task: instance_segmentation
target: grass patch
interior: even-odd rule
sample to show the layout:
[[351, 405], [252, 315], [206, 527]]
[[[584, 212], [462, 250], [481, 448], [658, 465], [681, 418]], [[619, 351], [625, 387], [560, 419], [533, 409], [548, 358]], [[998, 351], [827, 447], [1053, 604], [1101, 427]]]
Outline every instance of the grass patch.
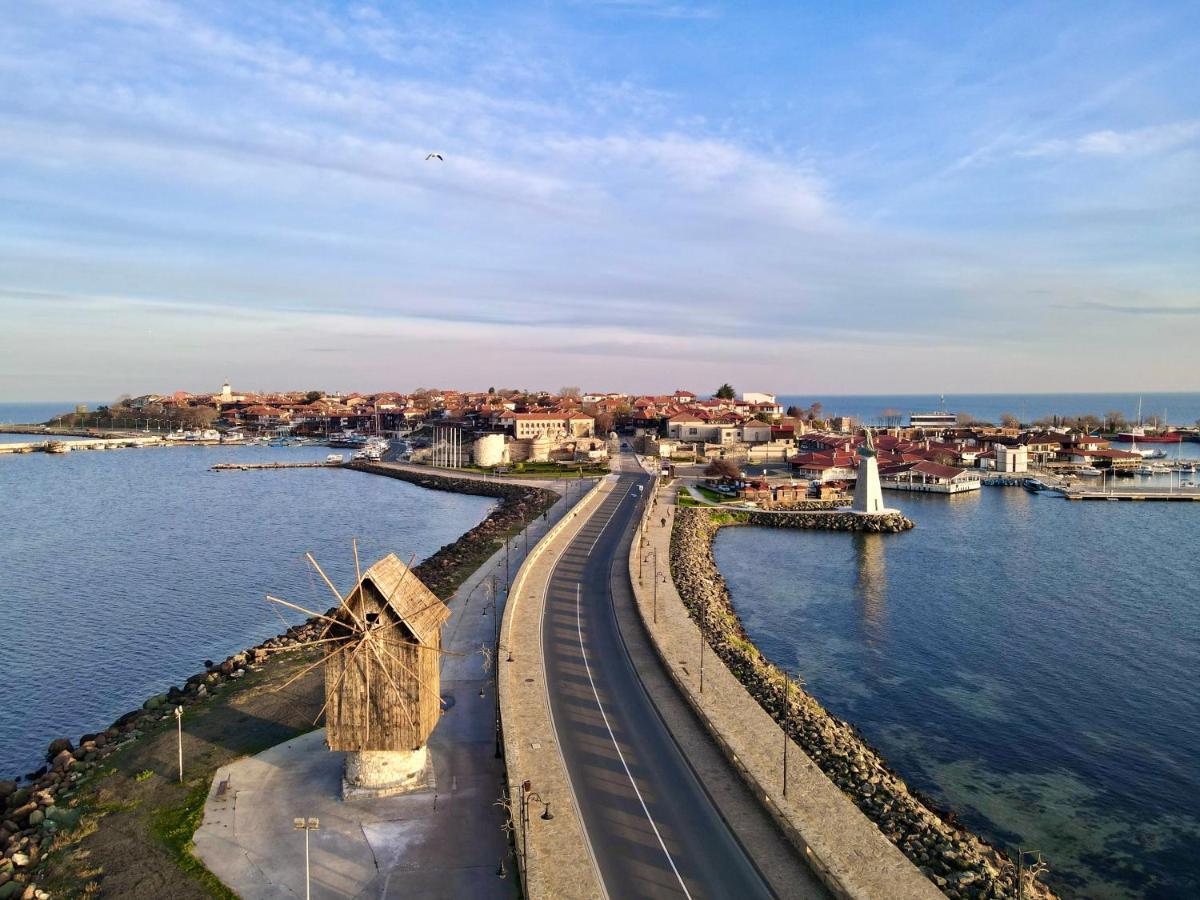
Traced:
[[183, 802], [180, 806], [165, 808], [157, 813], [151, 825], [151, 834], [162, 842], [180, 869], [198, 881], [210, 896], [224, 900], [237, 900], [237, 895], [224, 886], [193, 854], [193, 837], [203, 818], [204, 809], [211, 781], [205, 778], [193, 781]]
[[730, 495], [727, 495], [707, 487], [701, 485], [697, 485], [696, 490], [709, 501], [719, 503], [735, 502], [736, 498]]
[[685, 489], [681, 489], [676, 496], [676, 505], [680, 507], [696, 507], [702, 505]]
[[141, 782], [146, 780], [153, 776], [154, 773], [148, 769], [146, 769], [139, 772], [133, 777], [136, 782]]

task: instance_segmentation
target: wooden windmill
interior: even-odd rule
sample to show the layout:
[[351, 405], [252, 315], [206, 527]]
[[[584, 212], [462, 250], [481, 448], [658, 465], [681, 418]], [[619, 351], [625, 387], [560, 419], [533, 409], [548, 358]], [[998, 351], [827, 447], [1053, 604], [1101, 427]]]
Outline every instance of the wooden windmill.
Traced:
[[[316, 614], [269, 595], [270, 600], [316, 616], [326, 624], [319, 638], [307, 644], [324, 646], [324, 657], [305, 672], [324, 662], [325, 686], [326, 743], [333, 751], [348, 751], [344, 795], [381, 796], [407, 789], [427, 770], [426, 742], [441, 716], [440, 680], [441, 628], [451, 611], [392, 553], [359, 574], [353, 589], [343, 597], [309, 553], [308, 559], [340, 603], [329, 615]], [[359, 564], [355, 545], [356, 571]]]

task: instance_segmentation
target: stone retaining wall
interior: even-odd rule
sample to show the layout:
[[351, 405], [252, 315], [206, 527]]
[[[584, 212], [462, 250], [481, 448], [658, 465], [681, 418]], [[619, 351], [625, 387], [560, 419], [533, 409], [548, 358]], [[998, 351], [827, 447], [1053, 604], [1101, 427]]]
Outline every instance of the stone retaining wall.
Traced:
[[[953, 898], [1008, 898], [1017, 896], [1016, 869], [1008, 858], [915, 795], [850, 725], [828, 712], [812, 695], [792, 686], [785, 706], [784, 673], [765, 659], [749, 639], [735, 611], [712, 552], [712, 541], [720, 527], [737, 524], [861, 531], [901, 531], [913, 526], [904, 516], [866, 517], [822, 514], [793, 516], [750, 513], [725, 514], [701, 508], [678, 508], [671, 537], [670, 570], [679, 596], [706, 636], [709, 645], [754, 698], [861, 811], [946, 895]], [[1026, 878], [1024, 897], [1049, 898], [1054, 896], [1042, 883]]]

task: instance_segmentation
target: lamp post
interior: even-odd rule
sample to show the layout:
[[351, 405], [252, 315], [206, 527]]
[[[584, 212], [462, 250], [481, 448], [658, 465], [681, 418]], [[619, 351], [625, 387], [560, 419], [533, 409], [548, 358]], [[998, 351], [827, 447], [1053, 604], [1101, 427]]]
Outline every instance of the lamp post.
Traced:
[[175, 717], [177, 721], [178, 743], [178, 756], [179, 782], [183, 784], [183, 760], [182, 737], [182, 719], [183, 713], [182, 706], [176, 706], [174, 712]]
[[653, 622], [657, 624], [657, 598], [659, 578], [658, 573], [657, 548], [654, 548], [654, 572], [653, 576], [654, 580], [653, 591]]
[[548, 821], [553, 819], [553, 815], [550, 811], [549, 802], [544, 800], [538, 793], [532, 791], [531, 781], [525, 780], [521, 785], [521, 820], [522, 824], [521, 835], [521, 847], [523, 892], [528, 897], [528, 867], [529, 863], [528, 850], [529, 835], [528, 831], [529, 821], [528, 805], [532, 801], [543, 803], [544, 809], [539, 818]]
[[783, 743], [782, 794], [786, 799], [788, 782], [788, 746], [790, 739], [789, 730], [790, 708], [790, 678], [786, 670], [781, 670], [784, 680]]
[[305, 900], [311, 900], [310, 867], [309, 838], [309, 832], [319, 829], [319, 819], [313, 817], [307, 818], [297, 817], [293, 819], [294, 830], [303, 830], [305, 834]]

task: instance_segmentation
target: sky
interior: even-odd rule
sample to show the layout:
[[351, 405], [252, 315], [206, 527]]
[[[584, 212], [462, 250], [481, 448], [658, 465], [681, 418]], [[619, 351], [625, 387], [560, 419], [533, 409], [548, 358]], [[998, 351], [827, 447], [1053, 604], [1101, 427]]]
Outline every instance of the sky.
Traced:
[[0, 23], [0, 400], [98, 398], [152, 391], [235, 389], [403, 390], [420, 386], [659, 391], [732, 383], [747, 390], [826, 393], [1198, 390], [1200, 375], [1200, 4], [1186, 3], [775, 3], [642, 0], [482, 3], [161, 2], [157, 0], [46, 0], [8, 6]]

